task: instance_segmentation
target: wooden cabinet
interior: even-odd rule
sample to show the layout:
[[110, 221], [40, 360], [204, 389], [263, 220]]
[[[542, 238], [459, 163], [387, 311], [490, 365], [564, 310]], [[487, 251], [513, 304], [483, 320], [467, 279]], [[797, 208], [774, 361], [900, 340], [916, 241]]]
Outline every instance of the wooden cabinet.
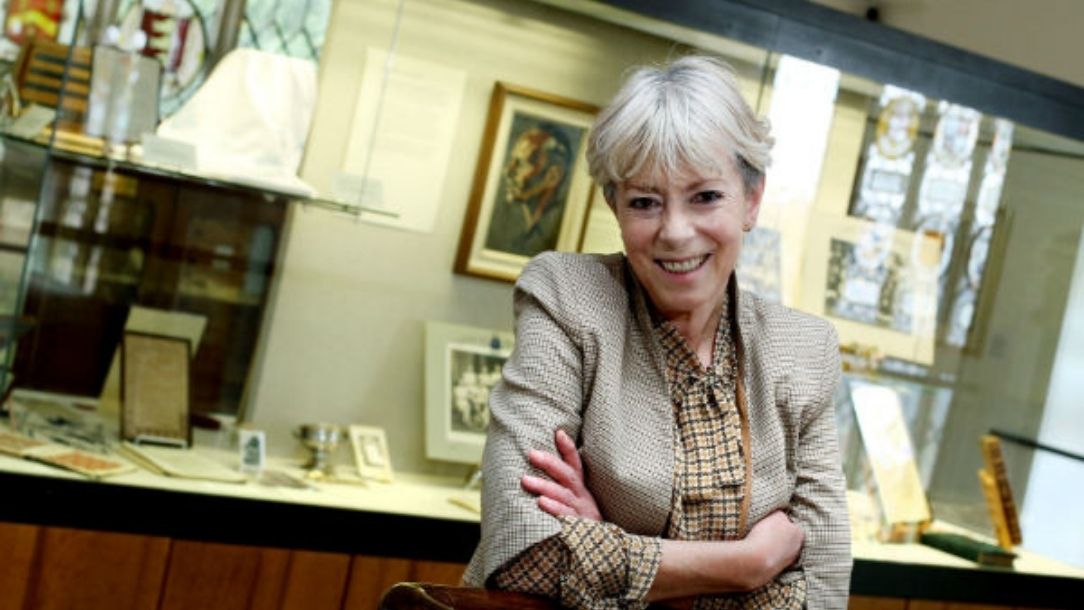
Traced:
[[466, 567], [462, 564], [362, 556], [180, 540], [158, 537], [6, 523], [0, 523], [0, 610], [42, 609], [109, 610], [304, 610], [375, 609], [382, 592], [397, 582], [410, 580], [456, 585]]
[[173, 541], [170, 555], [170, 568], [163, 582], [160, 610], [206, 609], [237, 610], [260, 608], [284, 610], [336, 610], [341, 608], [351, 561], [350, 555], [323, 553], [186, 541]]
[[169, 557], [170, 541], [165, 538], [70, 529], [0, 524], [0, 546], [5, 557], [0, 563], [0, 610], [15, 609], [63, 610], [74, 608], [89, 610], [103, 610], [127, 608], [156, 608]]
[[[0, 610], [46, 609], [114, 610], [375, 610], [382, 593], [396, 583], [407, 581], [457, 585], [466, 566], [461, 563], [412, 560], [180, 540], [161, 537], [4, 523], [0, 523]], [[1024, 608], [875, 597], [852, 596], [848, 610], [1028, 610]]]

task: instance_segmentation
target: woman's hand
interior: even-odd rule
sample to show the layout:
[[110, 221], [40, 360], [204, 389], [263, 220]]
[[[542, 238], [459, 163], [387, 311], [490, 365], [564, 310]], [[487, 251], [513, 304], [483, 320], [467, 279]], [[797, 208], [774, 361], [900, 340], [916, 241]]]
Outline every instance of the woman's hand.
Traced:
[[523, 475], [522, 482], [524, 489], [538, 497], [538, 504], [541, 509], [554, 516], [575, 516], [600, 522], [602, 518], [593, 497], [585, 485], [582, 465], [579, 454], [572, 439], [562, 430], [558, 429], [555, 434], [555, 443], [560, 457], [552, 453], [533, 450], [528, 453], [528, 459], [531, 465], [543, 471], [551, 480], [530, 475]]
[[744, 540], [754, 567], [754, 581], [750, 584], [757, 588], [767, 583], [796, 561], [804, 543], [804, 531], [783, 512], [778, 509], [755, 524]]

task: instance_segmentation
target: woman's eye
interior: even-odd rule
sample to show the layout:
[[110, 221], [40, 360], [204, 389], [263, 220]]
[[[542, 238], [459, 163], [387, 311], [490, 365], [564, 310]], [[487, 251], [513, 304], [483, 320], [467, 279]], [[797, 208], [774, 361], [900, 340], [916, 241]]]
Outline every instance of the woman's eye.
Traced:
[[644, 210], [651, 209], [655, 204], [655, 200], [647, 197], [638, 197], [630, 200], [628, 204], [628, 208], [635, 210]]
[[709, 190], [696, 193], [693, 198], [694, 203], [710, 203], [718, 201], [723, 198], [722, 192], [715, 190]]

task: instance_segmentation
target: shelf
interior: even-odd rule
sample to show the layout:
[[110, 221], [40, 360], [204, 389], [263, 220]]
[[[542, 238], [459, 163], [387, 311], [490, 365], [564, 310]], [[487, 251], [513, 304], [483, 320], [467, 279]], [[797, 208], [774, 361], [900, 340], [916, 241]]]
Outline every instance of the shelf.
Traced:
[[265, 260], [253, 268], [249, 267], [251, 258], [234, 254], [221, 254], [210, 249], [152, 240], [146, 237], [127, 237], [64, 226], [52, 221], [44, 221], [40, 223], [38, 232], [41, 236], [54, 239], [63, 239], [89, 246], [101, 246], [126, 251], [135, 248], [142, 250], [147, 253], [148, 258], [185, 263], [190, 265], [207, 266], [216, 261], [229, 261], [231, 270], [237, 272], [247, 272], [258, 271], [268, 276], [273, 268], [273, 261]]
[[109, 171], [123, 171], [192, 182], [214, 187], [223, 187], [259, 193], [273, 197], [287, 199], [306, 205], [352, 215], [370, 214], [397, 219], [398, 214], [384, 210], [373, 208], [328, 197], [315, 196], [281, 187], [252, 178], [241, 176], [217, 176], [174, 167], [144, 163], [124, 158], [116, 158], [82, 149], [78, 150], [64, 149], [64, 142], [56, 142], [51, 149], [47, 138], [26, 139], [7, 133], [0, 133], [1, 138], [47, 149], [53, 158], [84, 165], [88, 165]]

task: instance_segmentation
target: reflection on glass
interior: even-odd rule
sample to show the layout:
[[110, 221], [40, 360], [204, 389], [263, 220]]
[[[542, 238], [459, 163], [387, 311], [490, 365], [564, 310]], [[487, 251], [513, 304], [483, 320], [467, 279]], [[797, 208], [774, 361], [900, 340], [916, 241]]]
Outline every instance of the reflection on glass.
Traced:
[[162, 70], [160, 105], [162, 116], [168, 116], [177, 110], [195, 91], [206, 76], [206, 62], [212, 38], [217, 32], [220, 15], [217, 2], [210, 0], [144, 0], [124, 2], [118, 12], [118, 32], [112, 42], [124, 49], [129, 49], [158, 61]]
[[851, 215], [890, 225], [896, 225], [900, 219], [915, 161], [914, 147], [918, 133], [919, 122], [926, 103], [925, 97], [920, 94], [897, 87], [889, 85], [885, 87], [880, 99], [881, 110], [877, 120], [873, 142], [868, 146], [860, 186], [850, 210]]
[[240, 29], [239, 46], [253, 48], [303, 59], [318, 60], [324, 44], [332, 5], [331, 0], [249, 0], [245, 5], [245, 15]]

